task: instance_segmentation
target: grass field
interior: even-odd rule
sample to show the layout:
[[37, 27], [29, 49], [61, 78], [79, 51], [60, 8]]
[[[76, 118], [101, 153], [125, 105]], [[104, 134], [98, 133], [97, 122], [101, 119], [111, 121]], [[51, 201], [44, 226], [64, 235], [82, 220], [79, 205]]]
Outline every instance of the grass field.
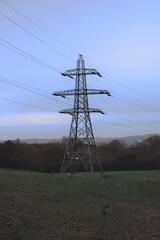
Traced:
[[111, 172], [105, 173], [103, 177], [97, 174], [93, 177], [85, 173], [78, 173], [73, 176], [62, 176], [58, 174], [47, 174], [23, 171], [0, 169], [0, 240], [49, 240], [54, 239], [61, 240], [65, 239], [70, 240], [126, 240], [145, 240], [160, 239], [160, 171]]

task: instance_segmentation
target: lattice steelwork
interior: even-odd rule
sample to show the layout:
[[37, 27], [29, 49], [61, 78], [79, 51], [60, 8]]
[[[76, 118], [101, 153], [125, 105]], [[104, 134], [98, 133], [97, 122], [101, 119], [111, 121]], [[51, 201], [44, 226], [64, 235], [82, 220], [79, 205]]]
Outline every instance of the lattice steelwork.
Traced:
[[102, 167], [99, 158], [97, 154], [96, 146], [91, 123], [90, 114], [92, 112], [100, 113], [105, 114], [99, 109], [89, 108], [88, 101], [88, 94], [106, 94], [111, 97], [111, 94], [106, 90], [87, 89], [86, 79], [86, 75], [90, 75], [93, 74], [97, 75], [101, 77], [100, 73], [93, 69], [89, 69], [85, 68], [85, 63], [82, 55], [79, 55], [77, 62], [77, 69], [67, 70], [61, 75], [66, 76], [71, 78], [76, 77], [75, 85], [75, 89], [71, 90], [61, 91], [52, 93], [54, 94], [52, 95], [65, 97], [66, 96], [74, 95], [74, 105], [73, 109], [66, 109], [59, 112], [62, 113], [66, 113], [72, 115], [72, 118], [68, 142], [63, 160], [60, 171], [61, 173], [70, 172], [72, 173], [76, 171], [76, 167], [78, 163], [82, 163], [86, 170], [87, 171], [93, 174], [95, 170], [96, 171], [102, 171]]

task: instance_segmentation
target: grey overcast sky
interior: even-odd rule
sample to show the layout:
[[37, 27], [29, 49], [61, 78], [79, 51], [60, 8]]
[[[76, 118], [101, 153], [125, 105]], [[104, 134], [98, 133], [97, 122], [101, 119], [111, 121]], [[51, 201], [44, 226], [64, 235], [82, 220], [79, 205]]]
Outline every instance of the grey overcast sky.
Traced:
[[104, 77], [89, 76], [87, 80], [88, 88], [105, 89], [111, 92], [112, 97], [95, 95], [89, 97], [89, 106], [99, 108], [107, 114], [91, 114], [94, 133], [96, 137], [118, 137], [131, 135], [152, 134], [160, 133], [159, 129], [160, 121], [160, 109], [159, 105], [160, 97], [160, 0], [101, 0], [97, 1], [89, 0], [47, 0], [43, 1], [35, 0], [0, 0], [0, 116], [0, 139], [49, 138], [68, 136], [71, 120], [70, 116], [58, 113], [61, 109], [70, 108], [73, 104], [73, 97], [68, 97], [64, 99], [60, 97], [52, 97], [51, 93], [60, 90], [73, 89], [75, 83], [74, 79], [63, 77], [60, 73], [76, 67], [76, 63], [79, 53], [83, 54], [87, 68], [96, 68]]

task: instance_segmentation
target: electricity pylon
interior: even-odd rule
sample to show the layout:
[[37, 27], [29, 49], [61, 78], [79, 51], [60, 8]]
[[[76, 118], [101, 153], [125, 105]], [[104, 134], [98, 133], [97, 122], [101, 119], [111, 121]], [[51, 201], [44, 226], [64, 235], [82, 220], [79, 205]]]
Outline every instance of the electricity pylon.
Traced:
[[102, 77], [99, 72], [94, 69], [85, 68], [85, 63], [82, 55], [79, 55], [77, 62], [77, 66], [76, 69], [67, 70], [61, 75], [66, 76], [71, 78], [76, 77], [75, 82], [75, 89], [55, 92], [52, 94], [55, 96], [61, 96], [65, 98], [65, 96], [69, 96], [74, 95], [74, 107], [71, 109], [65, 109], [59, 112], [62, 113], [66, 113], [72, 115], [72, 119], [68, 141], [65, 153], [61, 167], [60, 173], [70, 172], [72, 174], [76, 169], [77, 164], [81, 162], [84, 166], [87, 172], [93, 174], [95, 170], [102, 172], [102, 166], [98, 156], [94, 137], [91, 123], [90, 114], [92, 112], [104, 114], [100, 109], [89, 108], [88, 99], [88, 95], [93, 94], [106, 94], [111, 97], [111, 94], [106, 90], [87, 89], [86, 79], [86, 75], [97, 75], [100, 77]]

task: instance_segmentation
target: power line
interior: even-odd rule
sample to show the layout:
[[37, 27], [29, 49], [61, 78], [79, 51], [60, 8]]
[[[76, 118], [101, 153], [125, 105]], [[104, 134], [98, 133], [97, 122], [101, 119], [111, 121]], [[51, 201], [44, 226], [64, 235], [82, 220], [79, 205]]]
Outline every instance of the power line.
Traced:
[[[30, 19], [23, 14], [15, 8], [3, 0], [1, 0], [2, 2], [18, 14], [22, 17], [28, 21], [33, 25], [40, 29], [40, 30], [44, 32], [66, 47], [71, 50], [78, 54], [80, 54], [77, 51], [66, 44], [50, 33], [43, 28], [39, 25], [35, 23]], [[135, 91], [140, 94], [142, 94], [157, 100], [160, 100], [160, 99], [152, 96], [148, 94], [142, 92], [138, 90], [127, 86], [119, 82], [112, 80], [109, 78], [103, 77], [104, 79], [108, 79], [108, 80], [120, 85], [123, 87], [124, 87], [133, 91]], [[121, 72], [114, 69], [103, 64], [98, 62], [91, 58], [87, 56], [84, 56], [87, 58], [99, 64], [108, 68], [109, 69], [122, 75], [124, 75], [130, 78], [130, 79], [134, 79], [132, 78], [128, 75], [124, 74]], [[5, 17], [9, 18], [6, 16], [5, 16]], [[10, 20], [12, 21], [11, 18]], [[21, 27], [20, 25], [19, 27]]]
[[[141, 128], [138, 127], [138, 128], [134, 126], [126, 126], [122, 125], [122, 126], [133, 129], [133, 128], [138, 130], [147, 131], [147, 129]], [[117, 117], [113, 116], [115, 117], [111, 116], [111, 118], [123, 120], [128, 121], [119, 117]], [[155, 131], [156, 134], [157, 132], [158, 131], [153, 130], [154, 131]], [[116, 124], [117, 126], [117, 123]], [[119, 124], [119, 123], [118, 122], [118, 124]]]
[[[35, 23], [30, 19], [23, 14], [15, 8], [3, 0], [1, 0], [2, 2], [14, 11], [31, 23], [33, 25], [40, 29], [40, 30], [44, 32], [66, 47], [78, 54], [79, 54], [78, 52], [60, 40], [47, 31], [39, 25]], [[103, 78], [113, 82], [133, 91], [135, 91], [140, 94], [142, 94], [157, 100], [160, 100], [160, 99], [152, 96], [148, 94], [142, 92], [138, 90], [127, 86], [119, 82], [112, 80], [109, 78], [103, 77]], [[129, 76], [129, 75], [124, 74], [119, 71], [115, 70], [114, 69], [107, 66], [103, 64], [98, 62], [91, 58], [87, 56], [84, 56], [87, 58], [99, 64], [108, 68], [109, 69], [122, 75], [126, 75], [128, 77], [132, 79], [134, 79]], [[13, 22], [17, 25], [17, 23], [16, 23], [12, 20], [7, 17], [7, 16], [3, 14], [4, 18], [5, 17], [9, 20]], [[19, 27], [22, 27], [23, 30], [27, 30], [25, 29], [21, 26], [18, 24]], [[31, 33], [33, 37], [34, 34]], [[71, 58], [70, 60], [74, 62]], [[66, 55], [64, 56], [68, 58]], [[34, 36], [34, 37], [38, 38], [35, 36]], [[29, 32], [28, 29], [27, 31]], [[43, 39], [42, 41], [44, 42]]]
[[[153, 127], [159, 130], [159, 127], [154, 127], [156, 126], [150, 125], [149, 124], [142, 122], [144, 123], [130, 119], [126, 119], [122, 117], [116, 117], [119, 118], [121, 120], [126, 121], [132, 123], [139, 124], [144, 126], [145, 125], [147, 127], [152, 127], [153, 129]], [[119, 111], [116, 110], [116, 111], [113, 110], [108, 108], [107, 106], [107, 110], [109, 110], [111, 114], [112, 113], [121, 114], [126, 116], [133, 117], [129, 114], [123, 113]], [[145, 119], [143, 118], [145, 121], [149, 119]], [[99, 119], [98, 121], [100, 121]]]
[[[29, 54], [26, 52], [17, 47], [3, 39], [0, 39], [0, 41], [1, 41], [7, 44], [12, 47], [12, 48], [9, 47], [4, 44], [0, 43], [0, 45], [1, 45], [7, 48], [12, 51], [16, 52], [17, 54], [22, 55], [22, 56], [27, 58], [48, 68], [61, 74], [61, 72], [55, 68], [42, 61], [35, 57], [30, 54]], [[14, 50], [15, 48], [17, 50]], [[14, 49], [12, 49], [13, 47]]]
[[[104, 79], [109, 80], [115, 83], [116, 84], [118, 84], [128, 89], [136, 92], [140, 94], [140, 95], [144, 95], [151, 98], [156, 100], [159, 101], [160, 99], [156, 97], [154, 97], [150, 95], [140, 92], [140, 91], [127, 86], [125, 86], [125, 85], [110, 79], [111, 78], [107, 78], [103, 76], [101, 77]], [[144, 108], [144, 107], [134, 102], [133, 104], [133, 102], [131, 103], [131, 101], [129, 100], [128, 100], [128, 104], [129, 102], [130, 101], [130, 105], [131, 104], [141, 107], [142, 108]], [[150, 109], [150, 110], [158, 112], [159, 111], [155, 110], [151, 109], [151, 108], [155, 108], [153, 107], [155, 106], [149, 105], [151, 107]], [[124, 95], [123, 97], [122, 95], [118, 93], [118, 95], [122, 96], [124, 99]], [[122, 101], [126, 101], [127, 100], [119, 99]], [[149, 109], [149, 108], [145, 106], [145, 108]], [[145, 103], [141, 101], [144, 105]], [[127, 99], [131, 99], [129, 98], [125, 98]], [[93, 83], [92, 86], [94, 86]], [[113, 95], [112, 97], [114, 97]], [[113, 94], [113, 91], [112, 92]]]
[[[39, 91], [51, 94], [52, 93], [46, 92], [45, 91], [35, 88], [34, 88], [28, 85], [22, 84], [20, 82], [16, 81], [0, 76], [0, 81], [1, 81], [14, 86], [22, 89], [33, 93], [44, 97], [55, 101], [57, 102], [64, 103], [67, 105], [73, 105], [65, 102], [66, 101], [59, 100], [53, 97], [50, 97], [46, 95], [36, 92], [33, 90], [28, 89], [24, 86], [26, 86], [30, 88], [35, 89]], [[17, 83], [20, 85], [14, 84], [16, 83]], [[11, 82], [15, 82], [15, 83], [13, 83]], [[20, 86], [21, 85], [23, 86]]]
[[79, 54], [78, 52], [71, 47], [67, 45], [67, 44], [60, 40], [52, 34], [47, 31], [39, 25], [34, 22], [19, 11], [15, 8], [3, 0], [1, 0], [2, 2], [10, 8], [17, 13], [22, 17], [32, 24], [33, 25], [35, 26], [43, 32], [45, 33], [54, 39], [58, 42], [62, 44], [63, 45], [77, 54]]
[[130, 90], [137, 92], [139, 94], [144, 95], [148, 97], [152, 98], [159, 101], [160, 99], [160, 98], [155, 97], [148, 94], [142, 92], [138, 90], [127, 86], [119, 82], [118, 82], [106, 77], [104, 77], [102, 78], [113, 82], [120, 85], [121, 86]]
[[[141, 128], [138, 127], [138, 128], [134, 126], [130, 126], [124, 125], [119, 123], [107, 122], [107, 124], [110, 124], [116, 126], [120, 126], [126, 128], [140, 130], [145, 131], [149, 131], [147, 129]], [[112, 116], [109, 116], [109, 118], [118, 119], [128, 121], [130, 120], [123, 119], [118, 117], [113, 116], [115, 117]], [[101, 120], [95, 120], [101, 123], [102, 124], [104, 124], [105, 122]], [[152, 130], [152, 132], [157, 133], [157, 131], [156, 130]], [[99, 126], [98, 127], [99, 129]]]
[[[29, 58], [29, 59], [34, 61], [35, 62], [45, 66], [48, 68], [49, 68], [59, 73], [61, 73], [60, 71], [56, 69], [42, 61], [38, 59], [27, 53], [19, 48], [18, 48], [12, 44], [2, 39], [0, 39], [0, 40], [4, 42], [10, 46], [18, 50], [18, 51], [15, 52], [25, 57]], [[139, 107], [140, 108], [145, 108], [150, 110], [155, 111], [159, 113], [159, 112], [149, 107], [145, 106], [141, 106], [141, 105], [136, 103], [129, 100], [126, 100], [122, 99], [125, 97], [123, 96], [122, 95], [123, 98], [116, 97], [118, 99], [122, 101], [128, 102], [128, 103]], [[8, 46], [4, 45], [0, 43], [2, 45], [3, 45], [3, 46], [8, 48]], [[10, 50], [15, 51], [14, 49], [9, 48]], [[108, 78], [103, 77], [106, 79]], [[118, 95], [120, 95], [119, 93]], [[19, 51], [21, 52], [18, 52]], [[24, 54], [21, 54], [22, 53]]]
[[[125, 115], [130, 117], [134, 117], [132, 115], [127, 113], [122, 112], [115, 110], [117, 111], [113, 111], [111, 108], [110, 110], [107, 106], [107, 110], [112, 111], [116, 113], [121, 113], [119, 114]], [[146, 120], [150, 120], [143, 117], [139, 116], [138, 116], [139, 118], [146, 121]], [[103, 98], [103, 96], [101, 96], [104, 102], [105, 104], [106, 102]], [[152, 122], [154, 121], [153, 119]]]
[[[155, 97], [140, 91], [134, 88], [126, 86], [126, 85], [119, 82], [111, 79], [107, 77], [103, 76], [103, 79], [105, 79], [113, 82], [119, 85], [120, 85], [125, 88], [129, 89], [138, 93], [146, 96], [157, 100], [158, 100], [159, 102], [160, 98]], [[85, 58], [87, 58], [92, 61], [100, 65], [101, 65], [106, 68], [111, 70], [112, 71], [124, 76], [128, 77], [126, 78], [130, 78], [130, 79], [135, 81], [135, 79], [127, 74], [123, 73], [103, 64], [91, 58], [86, 55]], [[138, 84], [142, 85], [144, 84], [140, 84], [138, 81]]]
[[[6, 41], [7, 40], [0, 39], [0, 41], [2, 41], [6, 43], [7, 44], [13, 48], [11, 48], [5, 45], [0, 42], [0, 46], [1, 45], [14, 52], [33, 61], [52, 70], [58, 72], [60, 74], [62, 73], [58, 70], [54, 68], [46, 63], [31, 55], [12, 44]], [[62, 103], [64, 103], [70, 105], [71, 105], [71, 104], [64, 102], [65, 101], [55, 99], [55, 101]], [[26, 85], [24, 86], [29, 86], [30, 88], [34, 88], [28, 85]], [[34, 89], [38, 90], [40, 89], [35, 88]], [[44, 92], [46, 93], [47, 92], [43, 91]], [[40, 90], [41, 91], [42, 93], [42, 90]], [[11, 81], [13, 81], [12, 79]], [[16, 49], [13, 49], [14, 48]]]
[[39, 109], [51, 112], [53, 112], [53, 110], [52, 110], [38, 106], [33, 105], [21, 102], [6, 98], [2, 97], [0, 97], [0, 99], [14, 103], [27, 106]]
[[54, 98], [48, 96], [34, 91], [26, 88], [27, 87], [20, 86], [14, 83], [12, 83], [8, 81], [1, 78], [0, 77], [0, 81], [1, 81], [14, 86], [22, 89], [33, 93], [44, 97], [55, 101], [55, 99], [52, 99]]
[[13, 23], [24, 31], [31, 35], [33, 37], [38, 40], [42, 43], [48, 47], [61, 55], [69, 60], [73, 62], [75, 62], [75, 61], [61, 52], [53, 47], [49, 44], [47, 43], [43, 40], [38, 37], [30, 31], [25, 28], [19, 24], [17, 23], [13, 20], [1, 12], [0, 13], [1, 15], [8, 20]]
[[[137, 103], [133, 102], [131, 98], [125, 97], [122, 95], [118, 93], [118, 94], [116, 92], [112, 91], [112, 93], [115, 93], [115, 97], [113, 94], [111, 97], [117, 99], [126, 103], [126, 102], [132, 105], [139, 107], [140, 109], [144, 109], [144, 108], [153, 111], [151, 112], [155, 112], [160, 113], [160, 112], [155, 109], [153, 108], [155, 107], [149, 104], [148, 103], [146, 107], [146, 103], [141, 101], [144, 106]], [[90, 84], [90, 86], [94, 86], [95, 87], [93, 84]], [[119, 95], [121, 97], [116, 96]]]
[[[4, 45], [6, 44], [0, 43], [0, 45], [18, 54], [31, 60], [37, 63], [39, 62], [35, 60], [30, 58], [30, 57], [27, 56], [19, 52], [14, 49], [10, 48], [11, 47]], [[42, 65], [42, 64], [41, 63], [41, 65]]]
[[[53, 111], [42, 107], [36, 106], [33, 105], [20, 102], [6, 98], [0, 97], [0, 99], [8, 101], [19, 104], [32, 107], [45, 110], [48, 111], [54, 112]], [[8, 83], [17, 87], [19, 87], [28, 91], [30, 91], [34, 93], [42, 96], [46, 97], [48, 96], [43, 95], [33, 91], [17, 85], [4, 80], [0, 78], [0, 82], [1, 81]], [[130, 120], [125, 119], [120, 117], [111, 117], [114, 118], [122, 120], [127, 121], [129, 122]], [[134, 122], [139, 124], [139, 122], [131, 120], [132, 121], [130, 122]], [[121, 125], [121, 126], [129, 128], [128, 127], [128, 126]], [[53, 100], [55, 100], [49, 97], [47, 98], [49, 98]], [[138, 129], [140, 128], [136, 128], [135, 127], [133, 128]], [[139, 129], [142, 130], [146, 130], [144, 129]]]
[[[14, 83], [8, 81], [12, 81], [14, 80], [8, 80], [10, 79], [4, 80], [3, 77], [0, 76], [0, 81], [10, 84], [16, 87], [18, 87], [25, 90], [33, 93], [47, 98], [55, 101], [59, 101], [56, 99], [52, 98], [43, 94], [36, 92], [32, 90], [30, 90], [25, 87], [20, 86]], [[134, 122], [140, 124], [142, 124], [141, 122], [136, 121], [132, 120], [128, 120], [123, 118], [119, 118], [122, 120]], [[130, 115], [128, 114], [123, 113], [116, 111], [112, 111], [114, 110], [108, 109], [113, 112], [122, 114], [130, 117]], [[61, 103], [65, 103], [67, 102], [61, 101], [59, 100]], [[16, 81], [13, 82], [15, 82], [19, 84], [22, 84]], [[150, 127], [150, 125], [146, 124], [145, 125]], [[27, 86], [31, 88], [28, 84]], [[68, 105], [72, 105], [70, 104], [68, 103]], [[39, 89], [36, 90], [40, 91]], [[143, 124], [143, 126], [144, 124], [143, 122]]]
[[[158, 98], [156, 98], [147, 94], [141, 92], [135, 89], [125, 86], [125, 85], [118, 82], [116, 82], [108, 78], [104, 77], [102, 78], [115, 82], [117, 84], [119, 84], [124, 87], [137, 92], [138, 93], [151, 97], [158, 100]], [[38, 27], [42, 30], [43, 29], [39, 26], [35, 24], [30, 20], [26, 17], [27, 20], [29, 21], [34, 25]], [[5, 1], [1, 0], [1, 1], [7, 5], [10, 5], [5, 2]], [[139, 107], [143, 108], [145, 107], [141, 106], [139, 104], [135, 104], [138, 106], [138, 105], [140, 106]], [[136, 105], [134, 104], [136, 103], [131, 103], [131, 101], [128, 101], [128, 103]], [[19, 11], [19, 14], [25, 18], [24, 14], [23, 16]], [[12, 7], [11, 8], [18, 12], [17, 10]], [[120, 99], [121, 101], [125, 101], [126, 103], [126, 100]], [[45, 32], [45, 31], [43, 28], [44, 32]], [[50, 35], [50, 33], [47, 34]], [[72, 50], [74, 51], [73, 48]], [[151, 110], [154, 111], [156, 110]], [[150, 109], [149, 107], [148, 109]]]
[[150, 110], [150, 111], [160, 113], [160, 112], [152, 108], [153, 107], [143, 106], [141, 105], [131, 101], [132, 100], [126, 100], [127, 98], [126, 99], [122, 96], [123, 97], [116, 97], [118, 96], [114, 97], [121, 101], [126, 102], [132, 105], [139, 107], [141, 109], [145, 109], [143, 108]]
[[[120, 117], [114, 117], [124, 121], [132, 123], [131, 122], [138, 124], [144, 125], [148, 127], [153, 127], [153, 126], [151, 126], [145, 123], [146, 124], [136, 121], [132, 120], [128, 120], [124, 118]], [[154, 126], [154, 127], [155, 128], [159, 130], [159, 128]]]
[[41, 89], [37, 88], [34, 87], [27, 84], [24, 84], [14, 80], [1, 76], [0, 77], [0, 78], [4, 79], [8, 81], [17, 83], [25, 87], [26, 87], [39, 91], [47, 94], [51, 94], [51, 93]]

